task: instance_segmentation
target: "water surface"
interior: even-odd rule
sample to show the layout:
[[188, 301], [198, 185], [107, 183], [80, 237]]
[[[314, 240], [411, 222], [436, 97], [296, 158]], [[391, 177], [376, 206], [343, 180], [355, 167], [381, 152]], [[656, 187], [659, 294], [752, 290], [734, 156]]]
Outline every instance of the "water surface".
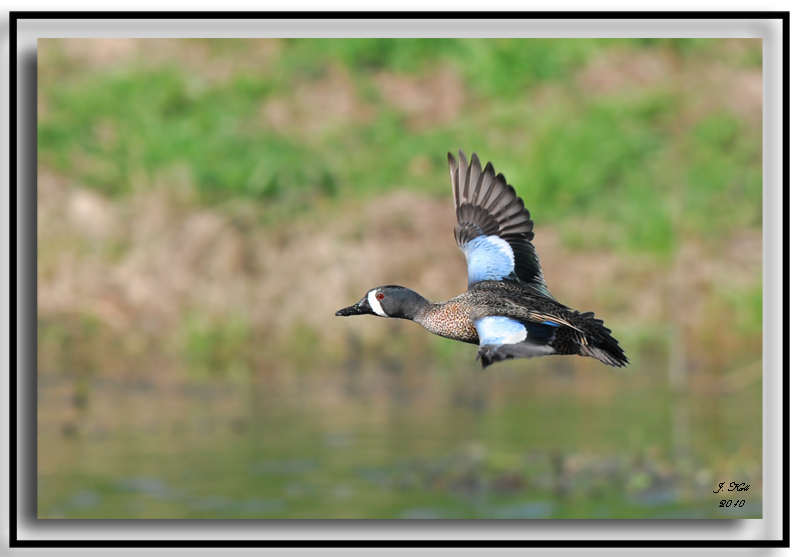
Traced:
[[[551, 367], [518, 363], [484, 372], [470, 369], [454, 372], [406, 369], [315, 370], [311, 373], [165, 384], [155, 380], [70, 379], [68, 374], [39, 374], [38, 515], [42, 518], [485, 518], [508, 519], [575, 518], [761, 518], [761, 381], [731, 389], [707, 388], [704, 392], [672, 393], [665, 379], [663, 365], [630, 373], [556, 359]], [[748, 482], [750, 491], [725, 496], [745, 505], [719, 508], [721, 497], [712, 493], [720, 481]]]

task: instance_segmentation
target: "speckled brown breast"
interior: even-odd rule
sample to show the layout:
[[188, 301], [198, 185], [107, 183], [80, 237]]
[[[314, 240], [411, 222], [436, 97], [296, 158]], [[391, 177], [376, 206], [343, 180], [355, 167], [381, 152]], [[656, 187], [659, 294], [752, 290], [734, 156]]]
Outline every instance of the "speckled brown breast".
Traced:
[[469, 316], [471, 310], [468, 298], [465, 293], [447, 301], [432, 304], [421, 311], [414, 320], [432, 333], [451, 339], [469, 343], [478, 344], [479, 338], [476, 330]]

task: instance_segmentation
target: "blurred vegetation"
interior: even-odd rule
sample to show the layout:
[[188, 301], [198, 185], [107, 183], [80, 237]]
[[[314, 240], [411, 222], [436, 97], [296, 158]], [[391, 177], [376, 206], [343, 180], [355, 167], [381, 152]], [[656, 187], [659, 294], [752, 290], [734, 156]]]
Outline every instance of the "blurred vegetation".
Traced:
[[[39, 373], [48, 404], [40, 407], [40, 469], [40, 512], [47, 516], [194, 517], [365, 517], [408, 518], [669, 517], [731, 517], [708, 506], [707, 487], [722, 479], [760, 482], [761, 241], [761, 42], [756, 40], [681, 39], [464, 39], [106, 40], [40, 40], [38, 88], [39, 232]], [[630, 369], [613, 374], [584, 359], [510, 362], [478, 375], [472, 348], [398, 323], [333, 322], [333, 312], [369, 287], [362, 275], [391, 277], [391, 282], [430, 281], [440, 293], [462, 286], [462, 259], [448, 233], [425, 240], [451, 204], [445, 153], [459, 148], [476, 153], [506, 175], [532, 212], [539, 249], [568, 250], [558, 266], [546, 259], [545, 276], [559, 299], [605, 318], [633, 361]], [[669, 391], [672, 374], [689, 373], [689, 401]], [[738, 516], [760, 516], [759, 492]], [[438, 282], [432, 264], [453, 280]]]
[[[275, 41], [201, 40], [131, 43], [128, 51], [106, 59], [102, 45], [88, 42], [82, 50], [67, 42], [43, 42], [40, 58], [38, 145], [40, 165], [119, 203], [165, 184], [184, 205], [222, 211], [236, 200], [251, 205], [254, 218], [281, 235], [283, 225], [302, 215], [310, 222], [353, 211], [344, 204], [404, 188], [439, 200], [450, 197], [444, 154], [462, 147], [492, 160], [518, 190], [537, 223], [557, 232], [565, 245], [574, 249], [659, 257], [668, 271], [679, 248], [692, 241], [717, 251], [743, 230], [761, 229], [761, 99], [738, 101], [737, 79], [759, 69], [761, 49], [759, 41], [677, 40], [360, 39], [356, 40], [297, 39]], [[228, 344], [237, 352], [251, 342], [225, 324], [211, 332], [223, 319], [199, 316], [204, 326], [182, 317], [173, 341], [196, 362], [209, 360], [206, 345]], [[739, 332], [761, 330], [760, 282], [747, 286], [732, 285], [722, 294]], [[121, 257], [128, 239], [105, 240], [106, 259]], [[248, 315], [231, 316], [253, 339], [260, 333]], [[246, 231], [255, 224], [235, 209], [224, 216]], [[45, 269], [52, 247], [40, 246]], [[429, 341], [432, 353], [449, 350]], [[299, 321], [296, 336], [308, 336]], [[607, 292], [608, 304], [620, 293]]]
[[[274, 44], [276, 52], [261, 65], [244, 68], [219, 81], [178, 60], [149, 65], [146, 59], [93, 72], [68, 73], [48, 80], [45, 65], [39, 91], [48, 108], [38, 127], [40, 161], [111, 196], [125, 195], [176, 167], [187, 167], [199, 200], [214, 204], [238, 195], [279, 209], [307, 209], [322, 198], [350, 199], [405, 187], [441, 197], [448, 196], [443, 152], [461, 147], [491, 157], [517, 188], [538, 221], [562, 222], [565, 230], [577, 219], [597, 219], [611, 224], [583, 241], [597, 247], [666, 253], [675, 247], [675, 227], [692, 236], [719, 236], [741, 227], [758, 226], [760, 217], [761, 167], [760, 122], [748, 122], [723, 105], [707, 107], [688, 118], [697, 97], [687, 93], [681, 76], [606, 96], [580, 84], [580, 69], [608, 52], [665, 57], [677, 74], [682, 66], [720, 58], [720, 40], [385, 40], [294, 40]], [[418, 115], [381, 92], [376, 75], [433, 76], [444, 71], [455, 72], [449, 85], [467, 91], [460, 116], [438, 122], [436, 110]], [[313, 97], [293, 107], [298, 90], [316, 83], [318, 87], [342, 87], [347, 95], [343, 108], [320, 100], [325, 111], [344, 111], [340, 119], [315, 112]], [[284, 111], [304, 111], [330, 122], [305, 133], [301, 113], [280, 126], [264, 118], [265, 104], [271, 98], [285, 99]], [[198, 42], [211, 58], [252, 57], [248, 41]], [[760, 49], [750, 49], [730, 66], [747, 67]], [[416, 158], [430, 161], [426, 171], [414, 173], [410, 162]], [[452, 91], [434, 89], [429, 94], [452, 95]], [[432, 122], [414, 125], [414, 115]]]
[[[286, 243], [286, 225], [304, 214], [305, 222], [347, 220], [353, 211], [352, 201], [365, 202], [395, 190], [409, 190], [434, 199], [449, 198], [444, 152], [462, 147], [493, 161], [517, 189], [537, 222], [574, 250], [655, 258], [664, 274], [678, 273], [679, 250], [695, 242], [707, 253], [734, 248], [738, 232], [761, 229], [761, 96], [748, 98], [745, 78], [759, 77], [761, 42], [694, 39], [479, 40], [457, 39], [289, 39], [268, 41], [208, 40], [116, 42], [43, 41], [39, 52], [39, 166], [126, 208], [128, 199], [167, 188], [170, 204], [218, 212], [246, 238], [262, 226], [279, 242]], [[168, 334], [173, 349], [187, 354], [191, 369], [226, 369], [229, 355], [248, 351], [260, 334], [273, 334], [239, 306], [224, 315], [209, 315], [199, 306], [186, 310]], [[736, 335], [754, 335], [761, 329], [761, 283], [715, 284], [705, 302], [731, 313]], [[127, 230], [99, 241], [40, 245], [40, 272], [51, 275], [64, 248], [77, 255], [101, 251], [110, 265], [122, 261], [143, 224], [132, 218]], [[662, 315], [622, 330], [635, 338], [643, 330], [663, 334]], [[618, 290], [599, 293], [609, 308], [625, 308], [624, 294]], [[319, 335], [295, 316], [290, 320], [296, 339]], [[430, 353], [446, 363], [451, 349], [433, 339], [427, 342]], [[340, 346], [320, 346], [319, 359], [342, 359]], [[257, 278], [259, 271], [245, 260], [242, 271]], [[130, 206], [126, 213], [150, 214], [154, 209]], [[719, 346], [722, 351], [742, 342], [739, 337]], [[397, 220], [397, 231], [412, 226]], [[233, 365], [242, 370], [256, 363]]]

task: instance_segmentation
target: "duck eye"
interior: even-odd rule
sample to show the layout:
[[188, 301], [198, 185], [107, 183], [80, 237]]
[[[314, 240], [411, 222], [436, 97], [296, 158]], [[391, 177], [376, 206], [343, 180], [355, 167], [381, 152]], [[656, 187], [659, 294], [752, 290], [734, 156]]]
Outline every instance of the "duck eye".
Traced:
[[376, 295], [376, 299], [381, 300], [385, 297], [383, 293], [377, 293]]

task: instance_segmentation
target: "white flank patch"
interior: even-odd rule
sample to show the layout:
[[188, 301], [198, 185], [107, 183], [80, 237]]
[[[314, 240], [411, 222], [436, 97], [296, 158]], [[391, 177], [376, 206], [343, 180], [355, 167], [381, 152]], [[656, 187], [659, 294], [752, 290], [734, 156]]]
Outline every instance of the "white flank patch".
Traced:
[[373, 291], [369, 291], [368, 300], [373, 311], [378, 315], [384, 317], [389, 317], [383, 310], [380, 303], [376, 297], [376, 293], [374, 289]]
[[527, 338], [527, 331], [524, 325], [506, 317], [498, 316], [490, 316], [476, 320], [475, 325], [479, 335], [481, 346], [489, 344], [516, 344], [523, 341]]

